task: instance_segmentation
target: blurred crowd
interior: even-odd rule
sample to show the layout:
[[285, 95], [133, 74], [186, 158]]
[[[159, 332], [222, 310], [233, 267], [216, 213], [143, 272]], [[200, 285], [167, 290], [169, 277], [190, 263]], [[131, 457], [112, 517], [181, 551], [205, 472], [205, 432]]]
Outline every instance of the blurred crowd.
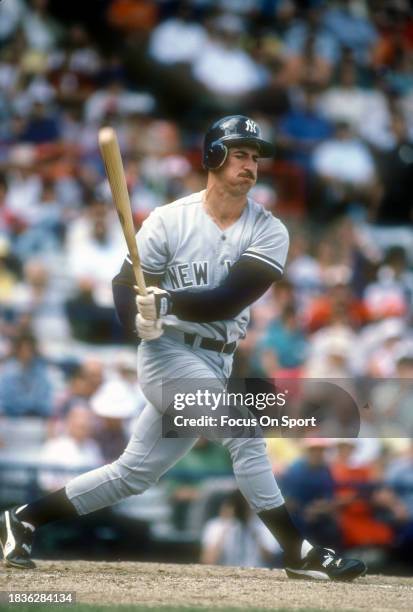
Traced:
[[[277, 143], [276, 160], [263, 160], [253, 197], [287, 224], [292, 241], [285, 277], [252, 307], [250, 329], [237, 354], [234, 375], [295, 378], [378, 379], [370, 405], [390, 422], [400, 425], [394, 438], [330, 441], [268, 440], [270, 456], [298, 522], [322, 543], [397, 551], [401, 559], [413, 539], [413, 417], [411, 412], [413, 368], [413, 9], [408, 0], [224, 0], [110, 0], [89, 3], [100, 29], [74, 13], [67, 17], [59, 3], [48, 0], [3, 0], [0, 4], [0, 425], [0, 457], [13, 458], [12, 437], [4, 423], [34, 419], [44, 424], [43, 435], [25, 449], [30, 461], [41, 455], [42, 461], [80, 469], [116, 459], [144, 402], [136, 372], [136, 338], [126, 337], [115, 316], [110, 283], [125, 258], [125, 245], [111, 200], [96, 140], [99, 126], [112, 124], [118, 132], [137, 229], [153, 208], [205, 187], [205, 174], [201, 165], [202, 136], [210, 121], [225, 114], [247, 113], [260, 123], [266, 138]], [[197, 498], [203, 478], [231, 473], [228, 462], [215, 447], [202, 443], [183, 462], [175, 477], [165, 480], [178, 525], [185, 521], [185, 507]], [[205, 531], [203, 559], [219, 561], [220, 528], [217, 522]], [[232, 498], [222, 506], [222, 520], [245, 526], [249, 520], [239, 501]], [[63, 476], [43, 469], [39, 483], [44, 491], [61, 486]]]

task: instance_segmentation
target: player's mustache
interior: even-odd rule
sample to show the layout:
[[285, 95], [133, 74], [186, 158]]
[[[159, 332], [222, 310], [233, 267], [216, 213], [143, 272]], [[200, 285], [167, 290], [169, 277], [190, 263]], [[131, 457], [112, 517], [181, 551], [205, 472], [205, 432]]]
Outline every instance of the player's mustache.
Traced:
[[253, 180], [255, 180], [256, 177], [255, 176], [253, 173], [247, 170], [242, 173], [239, 174], [240, 177], [245, 178], [249, 178]]

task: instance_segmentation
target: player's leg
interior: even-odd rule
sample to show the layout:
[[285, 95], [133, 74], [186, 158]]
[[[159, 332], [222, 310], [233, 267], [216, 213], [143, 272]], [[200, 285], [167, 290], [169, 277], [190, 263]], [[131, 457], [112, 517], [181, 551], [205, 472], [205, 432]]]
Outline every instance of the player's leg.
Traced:
[[281, 492], [274, 477], [266, 451], [266, 445], [263, 438], [232, 438], [223, 440], [224, 445], [229, 449], [233, 463], [234, 472], [239, 488], [253, 509], [282, 547], [285, 555], [285, 565], [288, 576], [292, 578], [305, 578], [350, 581], [366, 573], [366, 567], [364, 563], [355, 559], [341, 559], [334, 550], [314, 546], [305, 539], [293, 522], [287, 509]]
[[[299, 558], [304, 539], [291, 520], [285, 508], [284, 499], [274, 476], [266, 451], [266, 445], [263, 438], [229, 438], [223, 440], [224, 446], [229, 450], [233, 465], [234, 474], [239, 488], [251, 507], [260, 517], [277, 540], [287, 556], [291, 558]], [[270, 526], [267, 518], [273, 514], [275, 519]]]
[[30, 560], [31, 547], [35, 529], [48, 523], [58, 520], [74, 518], [114, 504], [131, 495], [142, 493], [152, 485], [196, 443], [195, 438], [167, 439], [162, 437], [161, 414], [149, 403], [143, 411], [136, 424], [134, 433], [124, 453], [114, 462], [81, 475], [70, 481], [65, 488], [44, 497], [34, 502], [16, 509], [7, 511], [0, 516], [0, 542], [3, 549], [4, 558], [7, 565], [28, 569], [34, 567], [34, 563]]

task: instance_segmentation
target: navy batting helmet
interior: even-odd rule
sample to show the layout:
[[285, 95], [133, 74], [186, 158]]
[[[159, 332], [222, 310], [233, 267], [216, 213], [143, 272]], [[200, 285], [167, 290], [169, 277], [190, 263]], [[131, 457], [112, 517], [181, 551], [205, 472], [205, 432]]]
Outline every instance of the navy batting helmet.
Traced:
[[217, 121], [210, 127], [205, 136], [203, 154], [203, 163], [204, 167], [210, 170], [217, 169], [223, 165], [226, 159], [228, 152], [228, 147], [239, 144], [252, 145], [257, 146], [260, 157], [271, 157], [274, 152], [274, 148], [272, 144], [262, 139], [260, 127], [251, 119], [242, 115], [234, 115], [232, 116], [227, 116]]

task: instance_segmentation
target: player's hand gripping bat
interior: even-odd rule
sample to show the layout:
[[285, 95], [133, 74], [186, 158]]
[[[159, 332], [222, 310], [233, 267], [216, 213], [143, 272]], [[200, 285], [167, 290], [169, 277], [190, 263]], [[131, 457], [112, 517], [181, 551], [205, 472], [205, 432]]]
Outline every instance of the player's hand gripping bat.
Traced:
[[113, 198], [128, 248], [138, 289], [141, 295], [147, 295], [146, 285], [140, 263], [139, 255], [135, 237], [135, 231], [132, 216], [130, 200], [126, 182], [125, 174], [116, 133], [112, 127], [104, 127], [99, 130], [99, 143], [101, 154], [103, 159]]

